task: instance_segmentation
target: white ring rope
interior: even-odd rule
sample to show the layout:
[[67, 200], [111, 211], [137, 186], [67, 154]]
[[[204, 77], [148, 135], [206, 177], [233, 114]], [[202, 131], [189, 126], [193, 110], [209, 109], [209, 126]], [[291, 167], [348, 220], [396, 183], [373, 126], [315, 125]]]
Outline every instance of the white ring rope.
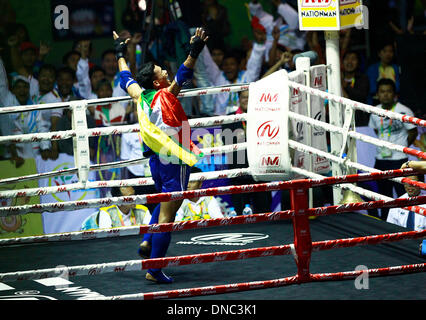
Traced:
[[[69, 130], [63, 131], [42, 133], [24, 134], [20, 135], [0, 136], [0, 144], [5, 143], [39, 142], [45, 140], [63, 140], [75, 137], [77, 132], [74, 130]], [[199, 118], [189, 119], [188, 122], [191, 128], [195, 128], [210, 127], [239, 122], [246, 121], [247, 114], [237, 114], [239, 115], [219, 116], [204, 118]], [[133, 125], [129, 125], [95, 128], [91, 128], [87, 129], [87, 133], [88, 137], [96, 137], [108, 135], [116, 135], [128, 133], [140, 133], [140, 127], [137, 123]]]
[[287, 82], [291, 88], [297, 89], [307, 94], [312, 95], [318, 96], [323, 99], [327, 99], [334, 102], [345, 105], [358, 110], [363, 111], [367, 113], [389, 118], [403, 122], [410, 123], [414, 124], [419, 126], [426, 127], [426, 120], [421, 119], [414, 117], [412, 117], [383, 109], [358, 102], [323, 91], [313, 88], [291, 81]]
[[[39, 188], [31, 188], [18, 190], [4, 191], [0, 191], [0, 198], [12, 198], [16, 197], [39, 196], [64, 192], [82, 189], [89, 189], [118, 187], [131, 186], [133, 187], [138, 186], [145, 186], [154, 185], [154, 182], [152, 178], [134, 178], [134, 179], [99, 181], [88, 182], [85, 186], [81, 183], [77, 183], [65, 185]], [[246, 169], [233, 169], [229, 170], [195, 173], [190, 175], [190, 182], [214, 180], [218, 179], [233, 178], [252, 175], [248, 168]]]
[[[16, 183], [24, 181], [33, 180], [44, 178], [67, 175], [74, 174], [78, 172], [78, 168], [72, 168], [63, 170], [44, 173], [35, 174], [26, 176], [10, 178], [0, 180], [0, 185], [5, 184]], [[117, 168], [127, 167], [131, 165], [145, 164], [149, 162], [149, 158], [141, 158], [138, 159], [119, 161], [111, 163], [99, 164], [91, 165], [89, 169], [91, 171], [96, 171], [107, 170]], [[218, 147], [209, 148], [201, 149], [204, 155], [211, 155], [227, 153], [237, 151], [243, 151], [247, 149], [247, 143], [239, 143], [241, 144], [226, 145]]]

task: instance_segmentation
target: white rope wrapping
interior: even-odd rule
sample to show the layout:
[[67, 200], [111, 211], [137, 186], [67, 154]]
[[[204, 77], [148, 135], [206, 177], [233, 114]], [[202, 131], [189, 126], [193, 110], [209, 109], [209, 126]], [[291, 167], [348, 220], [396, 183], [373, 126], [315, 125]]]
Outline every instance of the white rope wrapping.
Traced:
[[421, 119], [404, 115], [394, 112], [375, 107], [365, 104], [358, 102], [323, 91], [306, 86], [289, 80], [288, 85], [292, 88], [297, 89], [307, 94], [319, 96], [323, 99], [327, 99], [334, 102], [342, 104], [367, 113], [389, 118], [400, 121], [414, 124], [419, 126], [426, 127], [426, 120]]
[[[77, 133], [73, 130], [68, 130], [66, 131], [61, 131], [44, 133], [24, 134], [20, 135], [0, 136], [0, 144], [5, 143], [13, 143], [36, 142], [47, 140], [63, 140], [75, 137]], [[245, 121], [246, 121], [247, 114], [241, 114], [237, 115], [221, 116], [205, 118], [197, 118], [188, 120], [189, 124], [192, 129], [196, 128], [209, 127]], [[137, 133], [140, 131], [140, 127], [137, 123], [136, 125], [128, 125], [97, 128], [90, 128], [86, 130], [89, 137], [96, 137], [108, 135], [116, 135], [128, 133]]]
[[[63, 192], [67, 192], [84, 188], [83, 184], [77, 183], [68, 185], [37, 188], [32, 188], [17, 190], [0, 191], [0, 198], [10, 198], [32, 196], [40, 196], [50, 194], [54, 194]], [[86, 189], [106, 188], [130, 186], [145, 186], [154, 185], [154, 182], [152, 178], [136, 178], [134, 179], [103, 181], [95, 181], [93, 182], [89, 181], [86, 186]], [[218, 179], [233, 178], [250, 175], [250, 170], [248, 169], [236, 169], [211, 172], [195, 173], [190, 175], [190, 182], [195, 181], [205, 181]]]
[[[77, 169], [74, 168], [69, 169], [45, 173], [36, 174], [20, 177], [9, 178], [0, 180], [0, 184], [8, 184], [31, 180], [58, 176], [69, 175], [77, 173]], [[139, 159], [127, 160], [110, 163], [102, 164], [91, 165], [90, 168], [91, 171], [107, 170], [117, 168], [127, 167], [132, 165], [145, 164], [149, 162], [149, 158], [141, 158]], [[241, 144], [228, 145], [217, 147], [201, 149], [205, 156], [207, 155], [211, 155], [228, 153], [236, 151], [243, 151], [247, 149], [247, 143], [239, 143]]]

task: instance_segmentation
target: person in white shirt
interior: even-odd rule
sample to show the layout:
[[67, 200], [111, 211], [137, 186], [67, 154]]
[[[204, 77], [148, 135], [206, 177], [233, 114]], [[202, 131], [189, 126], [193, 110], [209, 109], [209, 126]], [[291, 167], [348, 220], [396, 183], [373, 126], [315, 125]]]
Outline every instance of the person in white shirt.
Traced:
[[[416, 126], [410, 123], [406, 123], [373, 114], [371, 114], [368, 126], [374, 129], [379, 139], [399, 145], [409, 147], [415, 140], [417, 136], [417, 130]], [[413, 111], [396, 100], [396, 87], [394, 82], [389, 79], [381, 79], [378, 83], [378, 97], [381, 104], [375, 107], [414, 117]], [[384, 147], [377, 147], [377, 152], [375, 158], [375, 168], [382, 171], [398, 169], [408, 160], [408, 156], [401, 152], [393, 151]], [[403, 186], [396, 182], [381, 180], [377, 182], [379, 193], [393, 198], [393, 189], [395, 188], [397, 195], [400, 196], [405, 193]], [[382, 207], [380, 219], [386, 220], [389, 209]]]
[[[264, 44], [258, 43], [254, 43], [250, 56], [248, 60], [246, 70], [240, 70], [239, 63], [239, 57], [235, 54], [229, 51], [224, 57], [221, 70], [217, 65], [213, 59], [207, 45], [202, 51], [197, 62], [194, 72], [194, 77], [198, 87], [217, 86], [221, 86], [240, 83], [250, 83], [259, 79], [260, 74], [266, 48]], [[227, 92], [218, 94], [213, 97], [213, 104], [206, 102], [202, 103], [201, 112], [208, 115], [224, 115], [232, 112], [237, 109], [239, 104], [238, 99], [238, 93], [232, 93]]]
[[[13, 77], [9, 91], [9, 85], [2, 59], [0, 57], [0, 106], [4, 107], [26, 105], [32, 105], [33, 103], [30, 97], [30, 84], [28, 78], [20, 75]], [[41, 132], [42, 123], [39, 111], [31, 111], [29, 112], [24, 112], [4, 115], [0, 115], [0, 134], [4, 136], [9, 135], [23, 134]], [[21, 143], [7, 145], [11, 153], [6, 155], [15, 163], [16, 167], [20, 167], [24, 163], [25, 159], [35, 158], [39, 151], [40, 146], [40, 142], [34, 142], [30, 143]]]
[[[59, 94], [54, 87], [56, 82], [57, 72], [56, 68], [53, 65], [45, 64], [40, 68], [39, 77], [39, 93], [31, 98], [35, 105], [41, 104], [58, 103], [62, 102]], [[39, 133], [56, 131], [56, 125], [63, 114], [63, 109], [53, 109], [51, 110], [43, 110], [39, 112], [40, 116], [36, 121], [40, 121], [39, 128], [40, 128]], [[40, 141], [40, 152], [43, 159], [45, 160], [49, 158], [55, 161], [58, 157], [58, 149], [56, 141]]]
[[[426, 229], [426, 217], [422, 215], [412, 212], [407, 211], [402, 208], [391, 208], [387, 218], [387, 222], [395, 224], [406, 228], [410, 230], [421, 231]], [[422, 196], [426, 195], [426, 190], [423, 190], [416, 186], [405, 183], [404, 186], [406, 193], [400, 198], [406, 198], [411, 197]], [[424, 182], [424, 175], [416, 175], [414, 176], [408, 176], [407, 178], [415, 181], [419, 181]], [[426, 204], [424, 204], [419, 206], [426, 208]]]
[[[223, 218], [224, 216], [221, 209], [218, 201], [212, 196], [205, 196], [201, 197], [196, 197], [189, 199], [184, 199], [184, 200], [176, 215], [175, 222], [193, 220], [208, 219]], [[190, 181], [187, 187], [187, 191], [198, 190], [202, 188], [203, 181]], [[195, 167], [191, 167], [191, 174], [202, 172], [199, 168]]]
[[[108, 228], [125, 227], [143, 225], [148, 225], [151, 219], [151, 215], [147, 207], [141, 205], [130, 204], [126, 205], [114, 205], [107, 207], [100, 208], [100, 210], [94, 214], [90, 216], [82, 223], [81, 230], [102, 229]], [[111, 188], [111, 193], [113, 197], [131, 196], [135, 195], [134, 187], [128, 186], [126, 187], [117, 187]]]

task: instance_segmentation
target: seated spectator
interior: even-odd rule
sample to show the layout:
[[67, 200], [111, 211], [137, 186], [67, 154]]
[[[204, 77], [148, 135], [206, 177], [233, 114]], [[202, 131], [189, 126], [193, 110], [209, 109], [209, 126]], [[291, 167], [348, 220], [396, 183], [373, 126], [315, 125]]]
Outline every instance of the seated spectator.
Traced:
[[[367, 76], [359, 71], [359, 57], [357, 51], [347, 51], [343, 57], [343, 68], [341, 80], [342, 80], [342, 95], [346, 98], [359, 102], [363, 103], [367, 103], [367, 100], [369, 92], [369, 80]], [[355, 110], [355, 121], [357, 126], [367, 126], [369, 119], [369, 114], [363, 111]]]
[[[147, 207], [140, 205], [131, 204], [129, 205], [114, 205], [107, 207], [100, 208], [98, 212], [88, 217], [82, 224], [81, 230], [102, 229], [108, 228], [125, 227], [143, 225], [148, 225], [151, 218], [151, 215]], [[134, 187], [115, 187], [110, 190], [113, 197], [131, 196], [135, 195]]]
[[[176, 215], [175, 222], [193, 220], [209, 219], [222, 218], [224, 217], [218, 202], [213, 196], [205, 196], [201, 197], [196, 197], [188, 199], [184, 199], [182, 205], [178, 210]], [[202, 187], [203, 181], [189, 181], [187, 188], [188, 191], [195, 190], [200, 190]], [[200, 168], [195, 167], [191, 167], [191, 174], [202, 172]]]
[[[419, 231], [423, 231], [426, 227], [426, 217], [422, 215], [415, 213], [411, 211], [404, 210], [403, 208], [391, 208], [387, 218], [387, 222], [395, 224], [406, 228], [410, 230]], [[413, 197], [422, 196], [426, 195], [426, 191], [419, 188], [419, 187], [404, 183], [404, 186], [406, 193], [400, 197], [405, 198]], [[406, 178], [416, 181], [424, 182], [424, 175], [407, 176]], [[424, 204], [419, 206], [426, 208], [426, 204]]]
[[[414, 142], [417, 136], [417, 127], [411, 123], [406, 123], [372, 114], [369, 121], [369, 127], [373, 128], [379, 139], [403, 146], [408, 147]], [[396, 101], [396, 92], [395, 83], [389, 79], [381, 79], [378, 84], [378, 90], [377, 94], [381, 104], [376, 107], [380, 108], [409, 116], [413, 116], [412, 110]], [[374, 168], [384, 171], [395, 169], [399, 169], [408, 160], [408, 156], [401, 152], [393, 151], [384, 147], [377, 147], [377, 152], [375, 158], [375, 163]], [[379, 193], [393, 198], [393, 189], [395, 188], [397, 195], [401, 196], [405, 191], [402, 185], [392, 181], [378, 180], [377, 182]], [[381, 208], [381, 219], [386, 220], [389, 209]]]
[[378, 52], [378, 54], [380, 61], [368, 67], [367, 71], [367, 75], [369, 79], [370, 87], [370, 93], [368, 101], [369, 104], [374, 105], [377, 103], [378, 99], [376, 95], [378, 87], [377, 84], [379, 80], [384, 79], [388, 79], [392, 80], [395, 84], [397, 94], [400, 90], [400, 78], [399, 69], [398, 65], [392, 63], [394, 58], [394, 46], [388, 43], [381, 46]]

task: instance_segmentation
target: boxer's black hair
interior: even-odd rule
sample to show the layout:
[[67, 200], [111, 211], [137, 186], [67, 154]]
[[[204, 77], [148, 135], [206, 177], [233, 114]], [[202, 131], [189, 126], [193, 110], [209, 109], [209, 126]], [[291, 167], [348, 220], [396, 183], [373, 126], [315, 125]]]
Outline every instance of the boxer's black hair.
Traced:
[[136, 77], [137, 82], [142, 88], [147, 89], [154, 89], [153, 80], [154, 82], [154, 72], [155, 64], [152, 62], [148, 62], [143, 65], [139, 71]]

